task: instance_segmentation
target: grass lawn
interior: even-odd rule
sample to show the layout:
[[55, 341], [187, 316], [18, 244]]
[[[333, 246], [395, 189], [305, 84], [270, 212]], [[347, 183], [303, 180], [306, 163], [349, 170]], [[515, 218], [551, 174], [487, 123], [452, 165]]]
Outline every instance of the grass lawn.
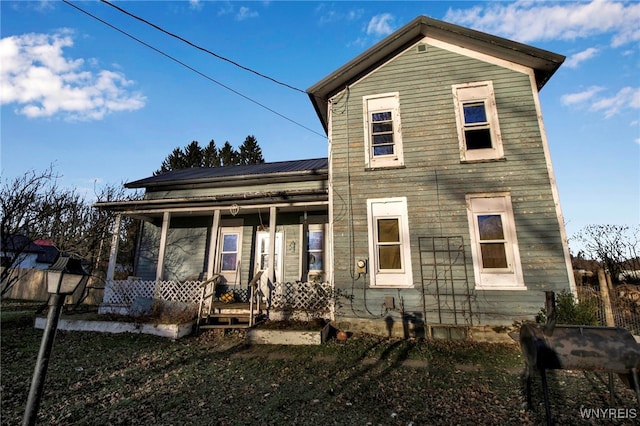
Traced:
[[[523, 362], [517, 345], [387, 339], [356, 335], [343, 344], [332, 340], [321, 346], [247, 346], [239, 333], [223, 336], [210, 331], [176, 341], [145, 335], [58, 331], [50, 363], [39, 413], [39, 424], [56, 425], [448, 425], [537, 425], [545, 422], [539, 378], [534, 383], [534, 411], [524, 411], [521, 376]], [[1, 425], [17, 425], [21, 423], [42, 333], [33, 328], [35, 307], [3, 303], [1, 314]], [[581, 408], [609, 408], [608, 375], [570, 371], [558, 371], [548, 374], [553, 401], [552, 409], [557, 424], [633, 424], [634, 420], [627, 418], [611, 422], [600, 420], [586, 421], [580, 416]], [[640, 412], [633, 392], [624, 388], [617, 376], [615, 408], [626, 410], [627, 417]]]

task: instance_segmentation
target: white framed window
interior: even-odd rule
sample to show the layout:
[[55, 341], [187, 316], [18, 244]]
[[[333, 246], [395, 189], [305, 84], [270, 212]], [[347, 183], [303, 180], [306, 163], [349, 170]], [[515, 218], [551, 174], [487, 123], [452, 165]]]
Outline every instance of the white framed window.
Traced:
[[242, 236], [242, 227], [220, 227], [218, 255], [216, 271], [224, 277], [227, 283], [233, 284], [237, 284], [239, 279], [239, 263], [241, 258]]
[[309, 273], [316, 274], [324, 272], [325, 268], [325, 234], [324, 225], [320, 224], [309, 225], [307, 237], [307, 269]]
[[407, 200], [405, 196], [395, 198], [373, 199], [367, 200], [368, 213], [369, 247], [369, 257], [370, 285], [376, 287], [409, 287], [413, 285], [407, 206]]
[[465, 83], [452, 86], [461, 159], [463, 161], [478, 161], [500, 159], [504, 157], [493, 86], [491, 80], [483, 82]]
[[402, 145], [402, 138], [399, 105], [399, 92], [363, 96], [364, 120], [365, 148], [365, 160], [366, 166], [371, 168], [382, 167], [392, 167], [404, 165]]
[[526, 290], [523, 278], [513, 212], [510, 195], [505, 193], [497, 194], [468, 194], [466, 197], [474, 271], [476, 279], [476, 290]]

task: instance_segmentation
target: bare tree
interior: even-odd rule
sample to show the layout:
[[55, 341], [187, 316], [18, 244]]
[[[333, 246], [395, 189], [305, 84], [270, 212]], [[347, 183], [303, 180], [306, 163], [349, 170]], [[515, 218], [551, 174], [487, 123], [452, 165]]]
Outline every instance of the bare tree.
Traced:
[[638, 274], [640, 270], [640, 226], [608, 225], [589, 225], [576, 234], [573, 238], [582, 245], [583, 249], [576, 258], [588, 258], [598, 261], [610, 274], [613, 283], [616, 284], [622, 281], [629, 282], [636, 282], [640, 281]]
[[[101, 267], [99, 260], [105, 258], [109, 247], [103, 241], [109, 241], [112, 223], [114, 218], [111, 212], [93, 208], [90, 203], [74, 189], [62, 189], [57, 184], [57, 177], [51, 167], [43, 172], [30, 171], [10, 181], [3, 181], [0, 190], [0, 242], [4, 255], [2, 269], [0, 273], [1, 295], [6, 294], [18, 278], [13, 272], [20, 264], [28, 248], [27, 244], [15, 245], [13, 241], [27, 241], [30, 245], [33, 240], [42, 239], [51, 241], [60, 252], [76, 256], [83, 259], [89, 273]], [[107, 186], [95, 192], [96, 201], [111, 201], [137, 198], [138, 194], [126, 196], [123, 189]]]

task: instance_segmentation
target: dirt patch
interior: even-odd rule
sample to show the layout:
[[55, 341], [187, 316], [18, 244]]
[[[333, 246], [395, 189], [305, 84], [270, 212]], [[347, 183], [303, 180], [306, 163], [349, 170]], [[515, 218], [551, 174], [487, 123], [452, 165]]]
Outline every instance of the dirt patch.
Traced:
[[428, 361], [419, 359], [408, 359], [403, 361], [402, 361], [401, 365], [404, 367], [420, 369], [418, 368], [427, 368], [429, 365]]

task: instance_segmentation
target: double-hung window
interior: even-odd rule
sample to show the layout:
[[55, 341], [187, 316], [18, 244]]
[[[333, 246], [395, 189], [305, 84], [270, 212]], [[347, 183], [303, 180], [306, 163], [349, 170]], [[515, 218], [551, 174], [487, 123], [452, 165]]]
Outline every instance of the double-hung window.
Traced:
[[525, 289], [520, 261], [511, 201], [509, 194], [468, 194], [466, 198], [476, 281], [476, 289], [484, 290], [497, 289]]
[[413, 280], [411, 262], [407, 207], [407, 197], [397, 197], [399, 198], [371, 199], [367, 201], [368, 207], [369, 248], [371, 286], [394, 287], [405, 287], [413, 285]]
[[395, 92], [363, 97], [365, 146], [365, 160], [366, 166], [372, 168], [402, 166], [403, 162], [402, 140], [399, 107], [399, 94]]
[[463, 161], [478, 161], [499, 159], [503, 157], [503, 150], [492, 81], [456, 84], [452, 87], [454, 100], [461, 159]]

